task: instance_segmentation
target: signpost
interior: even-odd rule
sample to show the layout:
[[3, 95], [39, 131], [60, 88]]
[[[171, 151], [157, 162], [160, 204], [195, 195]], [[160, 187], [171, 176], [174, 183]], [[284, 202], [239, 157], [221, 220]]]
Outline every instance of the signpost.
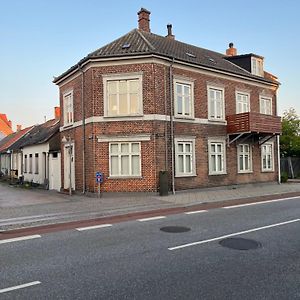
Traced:
[[98, 185], [98, 196], [100, 199], [101, 195], [101, 188], [100, 186], [102, 182], [103, 184], [104, 174], [100, 172], [96, 172], [96, 182]]

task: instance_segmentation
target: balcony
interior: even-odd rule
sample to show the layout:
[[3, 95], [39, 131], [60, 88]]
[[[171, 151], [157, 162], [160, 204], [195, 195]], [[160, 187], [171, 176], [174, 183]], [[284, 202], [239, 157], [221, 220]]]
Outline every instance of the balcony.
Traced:
[[254, 112], [248, 112], [228, 116], [226, 117], [227, 123], [227, 133], [230, 134], [252, 133], [269, 134], [281, 134], [281, 118], [277, 116], [269, 115], [262, 114]]

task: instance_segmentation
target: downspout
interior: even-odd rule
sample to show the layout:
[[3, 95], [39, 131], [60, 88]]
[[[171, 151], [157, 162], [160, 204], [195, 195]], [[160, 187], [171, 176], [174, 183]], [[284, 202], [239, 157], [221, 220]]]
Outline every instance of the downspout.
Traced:
[[172, 180], [172, 194], [175, 195], [175, 166], [174, 147], [174, 129], [173, 110], [173, 72], [174, 56], [170, 65], [169, 73], [170, 87], [170, 122], [171, 150], [171, 158], [172, 164], [171, 162], [172, 174], [171, 172]]
[[84, 96], [84, 73], [81, 66], [78, 63], [78, 70], [80, 71], [81, 75], [81, 99], [82, 119], [83, 130], [82, 141], [82, 185], [82, 193], [85, 194], [86, 186], [86, 177], [85, 158], [86, 145], [85, 138], [86, 134], [85, 121], [85, 115]]
[[[280, 137], [281, 136], [277, 135], [277, 156], [278, 172], [278, 184], [281, 184], [281, 177], [280, 160]], [[276, 92], [275, 111], [275, 115], [278, 116], [277, 109], [277, 92], [278, 88], [277, 86]]]
[[166, 115], [164, 128], [165, 132], [165, 169], [167, 172], [168, 168], [168, 132], [167, 113], [168, 115], [167, 108], [167, 81], [166, 70], [164, 67], [164, 88], [165, 94], [164, 92], [165, 102], [165, 117]]

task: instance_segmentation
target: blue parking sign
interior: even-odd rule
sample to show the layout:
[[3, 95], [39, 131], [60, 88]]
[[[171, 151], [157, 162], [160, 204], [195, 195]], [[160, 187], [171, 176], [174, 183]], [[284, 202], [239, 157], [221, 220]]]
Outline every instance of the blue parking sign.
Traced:
[[96, 172], [96, 182], [98, 183], [102, 183], [103, 181], [103, 176], [104, 178], [103, 173], [99, 172]]

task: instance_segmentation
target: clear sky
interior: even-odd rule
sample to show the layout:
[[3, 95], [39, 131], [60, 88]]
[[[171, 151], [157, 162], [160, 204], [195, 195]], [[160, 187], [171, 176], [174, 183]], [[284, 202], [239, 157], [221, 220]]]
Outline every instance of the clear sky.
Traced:
[[26, 126], [44, 122], [44, 115], [48, 119], [53, 118], [53, 107], [59, 105], [57, 86], [52, 83], [53, 77], [61, 74], [89, 53], [106, 44], [137, 27], [137, 12], [142, 6], [151, 11], [151, 32], [166, 36], [166, 23], [173, 23], [173, 32], [178, 40], [222, 53], [226, 50], [229, 42], [233, 42], [239, 54], [254, 53], [265, 57], [265, 69], [278, 77], [281, 83], [278, 100], [278, 106], [280, 115], [286, 109], [293, 106], [300, 114], [300, 17], [300, 0], [255, 0], [249, 1], [235, 0], [227, 1], [191, 0], [187, 1], [137, 0], [108, 1], [92, 0], [0, 0], [0, 53], [1, 61], [0, 84], [0, 113], [6, 113], [14, 125], [19, 124]]

